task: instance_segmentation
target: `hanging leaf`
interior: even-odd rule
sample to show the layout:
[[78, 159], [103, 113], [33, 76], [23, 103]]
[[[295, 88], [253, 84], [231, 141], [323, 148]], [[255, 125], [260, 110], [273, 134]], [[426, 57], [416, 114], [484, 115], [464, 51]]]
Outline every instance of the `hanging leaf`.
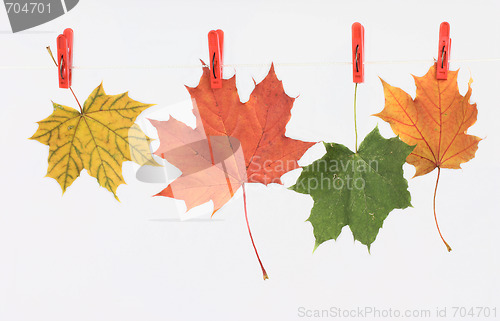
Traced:
[[[172, 118], [167, 121], [151, 121], [158, 131], [160, 145], [155, 154], [165, 159], [182, 171], [182, 175], [157, 195], [184, 200], [188, 210], [211, 200], [214, 205], [213, 214], [230, 200], [239, 187], [243, 187], [243, 195], [246, 203], [244, 183], [282, 184], [280, 178], [284, 173], [299, 167], [297, 161], [313, 143], [292, 139], [285, 136], [285, 127], [290, 119], [294, 99], [285, 94], [282, 84], [277, 78], [272, 65], [269, 73], [263, 81], [256, 85], [247, 103], [241, 103], [236, 87], [235, 77], [222, 80], [222, 89], [211, 89], [209, 69], [205, 67], [198, 86], [194, 88], [187, 87], [193, 101], [193, 112], [196, 118], [196, 128], [192, 129], [184, 124]], [[267, 274], [261, 264], [265, 279]]]
[[[407, 162], [415, 166], [416, 170], [415, 176], [425, 175], [438, 167], [438, 176], [434, 196], [434, 214], [436, 192], [441, 168], [459, 169], [461, 164], [473, 159], [481, 138], [467, 134], [467, 129], [475, 123], [477, 118], [477, 109], [476, 104], [470, 104], [472, 78], [469, 82], [467, 93], [463, 97], [459, 92], [457, 80], [458, 71], [449, 71], [447, 80], [436, 80], [436, 65], [434, 64], [423, 78], [414, 76], [416, 87], [416, 95], [415, 99], [399, 88], [391, 86], [382, 80], [385, 97], [385, 108], [376, 115], [390, 124], [393, 131], [405, 142], [416, 147], [408, 157]], [[450, 252], [451, 247], [443, 240]]]
[[405, 142], [411, 145], [416, 145], [415, 149], [408, 158], [407, 162], [415, 166], [416, 170], [415, 176], [423, 175], [432, 171], [437, 167], [457, 169], [461, 168], [460, 164], [468, 161], [473, 158], [478, 147], [479, 137], [467, 134], [467, 129], [475, 123], [477, 118], [477, 109], [476, 104], [470, 104], [472, 78], [469, 82], [468, 90], [465, 96], [460, 95], [457, 81], [458, 71], [449, 71], [448, 80], [436, 80], [436, 68], [434, 64], [425, 76], [419, 77], [414, 76], [417, 92], [416, 98], [413, 100], [410, 95], [398, 88], [391, 86], [382, 80], [386, 102], [383, 111], [375, 115], [388, 122], [395, 133]]
[[133, 161], [141, 165], [159, 165], [153, 160], [149, 147], [150, 140], [134, 122], [137, 116], [143, 111], [153, 105], [140, 103], [129, 98], [127, 93], [116, 95], [106, 95], [101, 83], [92, 93], [85, 102], [81, 111], [55, 103], [53, 103], [54, 112], [47, 118], [39, 122], [38, 130], [31, 138], [49, 146], [48, 170], [47, 175], [57, 180], [64, 193], [85, 168], [91, 176], [95, 177], [100, 185], [108, 189], [118, 199], [116, 192], [118, 186], [125, 183], [122, 174], [121, 166], [124, 161]]
[[311, 195], [315, 202], [308, 220], [313, 225], [316, 247], [328, 240], [337, 238], [340, 234], [343, 227], [349, 225], [355, 239], [366, 245], [370, 248], [389, 213], [395, 208], [404, 209], [411, 205], [407, 182], [404, 178], [402, 166], [413, 148], [404, 143], [397, 138], [385, 139], [379, 133], [376, 127], [362, 142], [356, 154], [343, 145], [332, 143], [325, 143], [326, 153], [322, 158], [305, 167], [295, 185], [289, 188], [297, 192]]

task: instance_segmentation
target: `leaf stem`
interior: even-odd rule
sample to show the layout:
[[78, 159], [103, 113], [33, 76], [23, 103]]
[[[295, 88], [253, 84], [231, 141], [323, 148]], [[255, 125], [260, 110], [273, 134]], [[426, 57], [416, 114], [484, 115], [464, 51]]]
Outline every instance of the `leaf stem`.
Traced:
[[52, 53], [50, 46], [47, 46], [46, 48], [53, 61], [57, 68], [58, 65]]
[[245, 217], [246, 221], [248, 230], [252, 244], [263, 273], [263, 278], [264, 280], [268, 279], [268, 276], [266, 271], [262, 263], [257, 250], [254, 242], [249, 224], [247, 211], [246, 196], [245, 183], [242, 184], [243, 194], [244, 205]]
[[441, 233], [438, 223], [436, 213], [436, 196], [438, 185], [439, 180], [440, 176], [440, 167], [438, 167], [438, 171], [435, 188], [434, 192], [433, 203], [434, 216], [437, 229], [442, 240], [446, 246], [449, 253], [452, 250], [450, 246], [448, 244], [444, 239]]
[[80, 109], [80, 113], [83, 113], [83, 111], [82, 107], [75, 94], [72, 88], [71, 87], [70, 85], [69, 88], [73, 95]]
[[356, 109], [357, 101], [357, 89], [358, 83], [355, 83], [354, 100], [354, 118], [355, 136], [355, 151], [357, 154], [358, 150], [358, 142], [357, 123]]

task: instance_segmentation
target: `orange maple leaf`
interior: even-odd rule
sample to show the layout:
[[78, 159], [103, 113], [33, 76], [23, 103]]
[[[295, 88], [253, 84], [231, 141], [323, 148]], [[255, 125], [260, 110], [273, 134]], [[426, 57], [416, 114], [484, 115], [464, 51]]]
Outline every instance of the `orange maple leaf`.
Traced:
[[425, 76], [421, 77], [414, 76], [416, 87], [416, 95], [415, 99], [399, 88], [391, 86], [382, 80], [385, 97], [385, 106], [382, 112], [375, 115], [389, 123], [392, 129], [405, 143], [416, 146], [412, 153], [407, 157], [407, 162], [415, 166], [416, 170], [415, 176], [423, 175], [430, 172], [436, 168], [446, 168], [459, 169], [461, 164], [474, 158], [480, 138], [472, 135], [467, 135], [467, 129], [475, 123], [477, 118], [477, 109], [476, 104], [470, 104], [472, 78], [469, 82], [467, 94], [463, 96], [459, 93], [457, 81], [458, 71], [449, 71], [448, 80], [436, 80], [436, 68], [434, 64]]
[[[268, 184], [273, 183], [282, 184], [280, 178], [284, 173], [300, 167], [297, 161], [313, 143], [292, 139], [285, 136], [285, 127], [290, 119], [294, 99], [285, 94], [281, 81], [277, 79], [273, 65], [263, 81], [256, 85], [247, 103], [242, 103], [237, 92], [235, 76], [229, 79], [224, 79], [222, 89], [211, 89], [209, 69], [204, 67], [199, 85], [193, 88], [186, 87], [192, 97], [197, 126], [194, 130], [182, 123], [172, 118], [168, 121], [151, 121], [158, 131], [160, 142], [160, 146], [155, 154], [166, 159], [182, 171], [183, 175], [157, 195], [165, 196], [185, 200], [188, 209], [212, 200], [214, 204], [214, 212], [224, 205], [244, 182]], [[228, 192], [230, 196], [220, 197]], [[208, 173], [211, 178], [202, 176]], [[226, 184], [219, 184], [221, 180]]]
[[203, 73], [199, 85], [193, 88], [187, 87], [195, 106], [193, 110], [197, 120], [197, 128], [203, 128], [207, 136], [225, 136], [237, 138], [241, 144], [244, 155], [248, 179], [249, 183], [260, 183], [264, 184], [275, 183], [281, 184], [280, 178], [284, 173], [300, 167], [297, 162], [309, 147], [315, 144], [285, 137], [285, 127], [291, 117], [291, 111], [295, 98], [289, 97], [284, 91], [282, 83], [276, 76], [273, 65], [271, 65], [270, 71], [263, 81], [256, 85], [247, 102], [242, 104], [237, 93], [235, 76], [223, 81], [222, 89], [211, 89], [209, 69], [203, 67]]
[[412, 153], [407, 157], [407, 162], [415, 166], [416, 170], [415, 176], [425, 175], [438, 167], [438, 172], [433, 200], [434, 216], [439, 234], [449, 252], [451, 248], [442, 236], [436, 217], [436, 195], [441, 168], [459, 169], [461, 164], [474, 158], [481, 138], [467, 134], [467, 129], [476, 122], [478, 110], [475, 103], [470, 104], [472, 78], [469, 80], [467, 93], [463, 97], [459, 92], [457, 79], [458, 71], [449, 71], [447, 80], [436, 80], [436, 65], [434, 64], [424, 77], [413, 76], [416, 84], [416, 95], [415, 99], [399, 88], [391, 86], [381, 79], [383, 85], [385, 97], [385, 106], [382, 112], [375, 115], [389, 123], [393, 131], [407, 144], [416, 146]]
[[[193, 101], [193, 112], [196, 118], [195, 130], [172, 118], [167, 121], [150, 121], [156, 127], [160, 140], [160, 146], [155, 154], [167, 160], [182, 171], [182, 175], [157, 195], [184, 200], [188, 210], [194, 207], [212, 200], [214, 205], [214, 213], [227, 203], [238, 189], [242, 186], [246, 212], [246, 199], [244, 183], [282, 184], [280, 178], [284, 173], [300, 167], [297, 162], [313, 143], [293, 139], [285, 136], [285, 128], [291, 116], [291, 109], [295, 99], [285, 94], [281, 80], [277, 79], [273, 65], [263, 81], [256, 85], [247, 103], [241, 103], [236, 87], [236, 78], [222, 79], [222, 89], [212, 89], [210, 82], [210, 70], [205, 66], [198, 87], [187, 87]], [[265, 279], [267, 274], [261, 264]]]

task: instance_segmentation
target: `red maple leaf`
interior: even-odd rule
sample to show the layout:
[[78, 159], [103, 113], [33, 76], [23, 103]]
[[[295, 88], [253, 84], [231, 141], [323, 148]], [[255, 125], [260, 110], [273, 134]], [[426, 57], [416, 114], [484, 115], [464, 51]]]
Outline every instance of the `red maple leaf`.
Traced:
[[[182, 175], [157, 195], [184, 200], [188, 210], [211, 200], [214, 204], [214, 213], [230, 200], [239, 187], [243, 188], [246, 218], [246, 199], [244, 183], [282, 184], [280, 178], [284, 173], [300, 167], [297, 162], [313, 143], [292, 139], [285, 136], [285, 128], [291, 116], [290, 112], [295, 99], [285, 94], [281, 80], [277, 79], [273, 65], [263, 81], [256, 85], [247, 103], [241, 103], [236, 87], [235, 76], [223, 81], [221, 89], [212, 89], [210, 83], [210, 70], [205, 66], [198, 87], [187, 87], [193, 101], [193, 112], [196, 118], [196, 128], [192, 129], [183, 123], [171, 118], [167, 121], [151, 121], [158, 131], [160, 146], [155, 154], [165, 159], [182, 171]], [[265, 279], [267, 275], [256, 251]]]

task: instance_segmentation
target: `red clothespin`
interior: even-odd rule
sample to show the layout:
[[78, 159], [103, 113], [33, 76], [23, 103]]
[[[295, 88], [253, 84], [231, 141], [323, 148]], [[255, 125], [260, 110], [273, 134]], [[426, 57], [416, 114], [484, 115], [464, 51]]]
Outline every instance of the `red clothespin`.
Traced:
[[364, 82], [364, 27], [360, 23], [356, 22], [352, 26], [352, 52], [353, 74], [353, 83], [360, 83]]
[[57, 37], [57, 53], [59, 80], [59, 88], [69, 88], [72, 83], [72, 79], [73, 45], [73, 30], [69, 28], [66, 28], [63, 33]]
[[210, 60], [210, 68], [211, 88], [222, 88], [223, 62], [223, 54], [224, 34], [222, 30], [218, 29], [219, 30], [213, 30], [208, 33], [208, 37]]
[[440, 26], [439, 39], [438, 52], [437, 69], [436, 78], [439, 80], [446, 80], [447, 78], [449, 67], [449, 60], [451, 48], [450, 27], [449, 22], [442, 22]]

